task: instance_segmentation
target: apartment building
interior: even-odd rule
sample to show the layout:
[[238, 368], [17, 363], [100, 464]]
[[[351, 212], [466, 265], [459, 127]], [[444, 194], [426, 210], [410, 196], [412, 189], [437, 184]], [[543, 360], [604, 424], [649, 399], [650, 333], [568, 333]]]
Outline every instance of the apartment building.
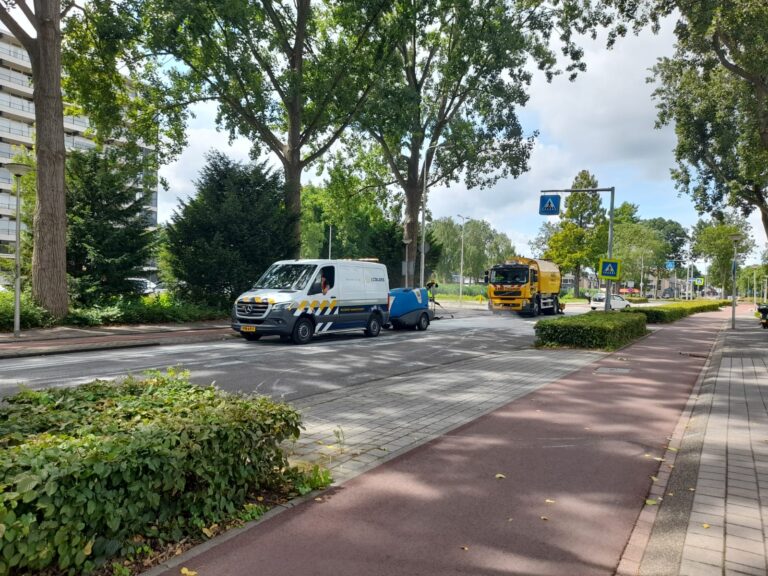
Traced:
[[[34, 121], [35, 116], [31, 75], [31, 63], [28, 55], [16, 38], [7, 30], [0, 28], [0, 258], [13, 258], [15, 250], [16, 215], [16, 201], [13, 177], [2, 165], [9, 162], [21, 147], [31, 148], [33, 143]], [[64, 116], [65, 144], [68, 150], [75, 149], [87, 150], [96, 146], [85, 134], [90, 124], [85, 116]], [[150, 226], [157, 226], [157, 191], [151, 197], [147, 218]]]

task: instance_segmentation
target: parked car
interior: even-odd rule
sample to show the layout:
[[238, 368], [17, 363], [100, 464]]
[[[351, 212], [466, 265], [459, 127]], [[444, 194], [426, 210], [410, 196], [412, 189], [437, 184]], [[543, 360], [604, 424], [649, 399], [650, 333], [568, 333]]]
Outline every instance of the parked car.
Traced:
[[667, 289], [664, 289], [661, 295], [661, 298], [666, 299], [670, 299], [674, 298], [675, 294], [674, 295], [674, 290], [670, 288], [665, 288]]
[[[613, 295], [612, 293], [610, 301], [610, 308], [613, 309], [618, 310], [630, 307], [630, 304], [626, 299], [619, 295]], [[603, 294], [600, 300], [596, 300], [593, 296], [591, 310], [604, 309], [605, 295]], [[595, 303], [604, 303], [599, 306]]]
[[146, 295], [153, 294], [157, 292], [157, 285], [153, 282], [145, 278], [135, 277], [137, 278], [126, 278], [126, 281], [128, 281], [132, 287], [134, 292], [139, 294]]

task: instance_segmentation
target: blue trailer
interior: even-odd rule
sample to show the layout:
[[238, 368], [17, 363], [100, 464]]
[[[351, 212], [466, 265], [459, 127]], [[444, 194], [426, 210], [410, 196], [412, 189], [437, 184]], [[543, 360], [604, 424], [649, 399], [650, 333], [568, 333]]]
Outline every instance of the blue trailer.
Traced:
[[397, 288], [389, 290], [389, 313], [390, 323], [393, 328], [415, 328], [419, 330], [426, 330], [434, 317], [434, 311], [430, 306], [429, 294], [426, 288], [409, 289], [405, 288]]

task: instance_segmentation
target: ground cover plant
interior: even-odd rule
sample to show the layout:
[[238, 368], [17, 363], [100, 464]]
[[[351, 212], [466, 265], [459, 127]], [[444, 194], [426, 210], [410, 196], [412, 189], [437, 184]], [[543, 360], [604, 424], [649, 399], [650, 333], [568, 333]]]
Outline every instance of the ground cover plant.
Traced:
[[536, 346], [564, 346], [593, 349], [613, 350], [621, 347], [646, 334], [646, 325], [645, 318], [641, 315], [624, 315], [611, 312], [594, 311], [586, 314], [542, 320], [535, 324]]
[[[44, 571], [49, 574], [113, 573], [110, 564], [114, 558], [133, 559], [171, 543], [212, 536], [227, 520], [253, 518], [264, 511], [254, 495], [266, 492], [284, 494], [303, 493], [331, 482], [328, 474], [314, 469], [306, 473], [289, 467], [281, 443], [300, 434], [300, 415], [287, 405], [262, 397], [229, 395], [211, 387], [193, 386], [184, 372], [155, 373], [144, 379], [127, 378], [122, 384], [97, 381], [73, 388], [23, 391], [0, 404], [0, 576]], [[123, 562], [114, 564], [114, 574], [127, 574]]]

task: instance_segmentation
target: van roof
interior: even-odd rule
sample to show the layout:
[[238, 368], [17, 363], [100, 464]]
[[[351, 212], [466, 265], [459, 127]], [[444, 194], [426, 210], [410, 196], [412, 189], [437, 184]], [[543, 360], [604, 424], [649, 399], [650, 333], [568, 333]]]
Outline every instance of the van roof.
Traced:
[[366, 265], [383, 266], [385, 265], [373, 259], [296, 259], [292, 260], [281, 260], [274, 263], [275, 264], [305, 264], [322, 265], [348, 263], [354, 263]]

